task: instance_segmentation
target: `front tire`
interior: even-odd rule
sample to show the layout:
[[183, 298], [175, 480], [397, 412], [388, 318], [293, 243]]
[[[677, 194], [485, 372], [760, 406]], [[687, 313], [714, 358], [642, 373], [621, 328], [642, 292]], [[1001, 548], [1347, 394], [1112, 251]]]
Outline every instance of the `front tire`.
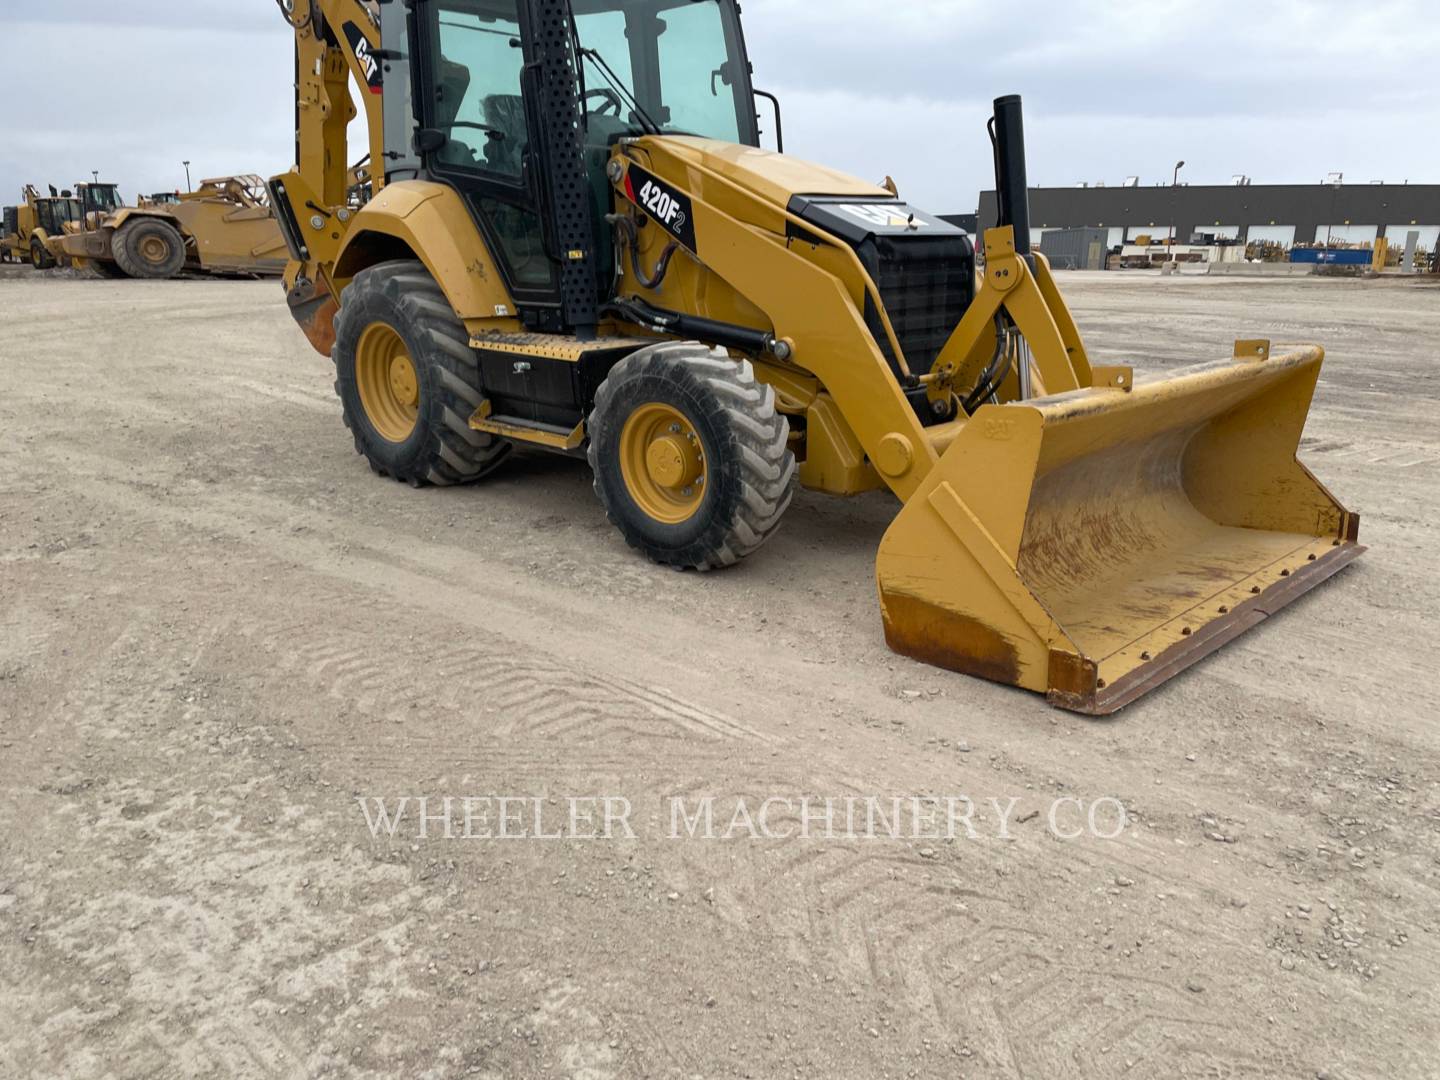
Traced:
[[470, 428], [469, 419], [484, 401], [478, 362], [469, 344], [469, 335], [434, 279], [418, 261], [394, 261], [362, 270], [342, 294], [332, 358], [336, 368], [335, 387], [357, 450], [378, 474], [416, 485], [448, 486], [477, 480], [500, 464], [511, 448], [506, 441]]
[[56, 260], [37, 236], [31, 240], [30, 247], [31, 264], [35, 269], [40, 270], [53, 269], [56, 265]]
[[127, 276], [144, 279], [172, 279], [183, 269], [186, 257], [184, 240], [179, 230], [168, 222], [157, 218], [139, 217], [126, 222], [111, 238], [111, 250], [116, 262]]
[[789, 423], [776, 409], [774, 389], [756, 379], [751, 363], [695, 342], [673, 342], [645, 348], [617, 363], [599, 388], [588, 425], [590, 440], [588, 452], [596, 494], [628, 543], [659, 563], [685, 569], [709, 570], [732, 565], [759, 548], [773, 535], [792, 499], [797, 479], [797, 462], [788, 447]]

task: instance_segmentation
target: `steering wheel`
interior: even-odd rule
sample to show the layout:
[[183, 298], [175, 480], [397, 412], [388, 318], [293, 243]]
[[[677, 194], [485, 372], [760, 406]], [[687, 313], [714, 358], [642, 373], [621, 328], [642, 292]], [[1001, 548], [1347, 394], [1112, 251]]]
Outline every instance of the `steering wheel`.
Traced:
[[592, 111], [597, 115], [605, 115], [607, 111], [612, 115], [619, 117], [623, 107], [623, 103], [617, 93], [611, 87], [598, 87], [587, 90], [583, 100], [587, 103], [591, 97], [598, 97], [603, 99], [598, 108], [591, 110], [587, 107], [587, 111]]

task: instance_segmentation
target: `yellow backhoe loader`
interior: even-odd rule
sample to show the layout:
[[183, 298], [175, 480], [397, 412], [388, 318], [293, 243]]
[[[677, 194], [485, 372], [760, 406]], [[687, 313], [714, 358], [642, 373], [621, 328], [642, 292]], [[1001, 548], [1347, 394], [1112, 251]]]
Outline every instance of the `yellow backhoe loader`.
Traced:
[[[1093, 715], [1113, 712], [1261, 620], [1356, 558], [1358, 522], [1295, 459], [1323, 352], [1240, 340], [1223, 360], [1158, 378], [1092, 363], [1042, 255], [1030, 250], [1020, 99], [997, 99], [990, 131], [1002, 216], [983, 236], [983, 272], [969, 235], [877, 186], [782, 154], [778, 102], [753, 87], [736, 0], [278, 0], [297, 47], [297, 168], [270, 183], [291, 257], [285, 280], [291, 311], [315, 348], [333, 358], [345, 422], [373, 470], [413, 484], [456, 484], [485, 476], [518, 444], [589, 458], [598, 497], [627, 542], [661, 564], [702, 570], [727, 566], [758, 549], [779, 525], [797, 484], [841, 496], [887, 486], [903, 504], [878, 549], [877, 576], [885, 633], [893, 649], [935, 665], [1046, 693], [1053, 704]], [[364, 108], [374, 194], [358, 209], [347, 202], [352, 77]], [[759, 101], [774, 106], [778, 153], [760, 149]]]
[[21, 262], [29, 260], [36, 269], [47, 269], [56, 266], [56, 260], [50, 249], [50, 238], [60, 236], [67, 225], [80, 219], [79, 199], [61, 195], [52, 188], [50, 197], [41, 196], [36, 187], [27, 184], [23, 190], [23, 203], [3, 208], [3, 232], [0, 236], [0, 256], [6, 261]]

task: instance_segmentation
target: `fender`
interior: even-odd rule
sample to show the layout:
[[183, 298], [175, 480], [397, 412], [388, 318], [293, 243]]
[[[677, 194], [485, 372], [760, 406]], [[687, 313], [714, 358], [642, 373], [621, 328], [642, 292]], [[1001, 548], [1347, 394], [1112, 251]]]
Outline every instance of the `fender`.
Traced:
[[132, 218], [139, 217], [159, 219], [168, 222], [184, 234], [184, 230], [180, 222], [174, 215], [167, 211], [148, 207], [121, 207], [112, 213], [108, 219], [102, 222], [102, 227], [117, 230]]
[[378, 263], [399, 258], [419, 258], [444, 291], [454, 310], [464, 321], [513, 318], [516, 307], [485, 242], [457, 191], [447, 185], [426, 181], [408, 180], [389, 183], [354, 215], [336, 258], [332, 282], [337, 296], [358, 272]]
[[37, 226], [23, 238], [23, 258], [29, 260], [33, 243], [38, 240], [41, 245], [51, 257], [58, 260], [65, 259], [69, 257], [62, 247], [61, 242], [63, 235], [53, 237], [43, 226]]

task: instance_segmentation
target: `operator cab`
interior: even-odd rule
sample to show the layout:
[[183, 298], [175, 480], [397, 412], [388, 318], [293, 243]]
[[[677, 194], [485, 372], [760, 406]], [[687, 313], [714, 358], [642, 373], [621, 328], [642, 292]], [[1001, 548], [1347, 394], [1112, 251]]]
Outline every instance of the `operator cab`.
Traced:
[[81, 216], [80, 220], [88, 222], [92, 214], [97, 215], [96, 225], [106, 217], [123, 206], [123, 201], [119, 194], [117, 185], [108, 183], [93, 182], [76, 184], [76, 195], [80, 204]]
[[57, 236], [63, 232], [65, 224], [81, 221], [81, 206], [80, 199], [62, 196], [36, 199], [36, 210], [37, 224], [50, 235]]
[[416, 96], [407, 126], [416, 128], [409, 146], [394, 145], [404, 130], [386, 116], [392, 178], [403, 169], [452, 185], [464, 196], [527, 322], [538, 329], [562, 329], [560, 240], [549, 217], [554, 149], [546, 125], [564, 125], [538, 69], [542, 48], [552, 64], [557, 53], [545, 36], [562, 33], [561, 48], [578, 80], [584, 166], [597, 268], [609, 267], [611, 238], [603, 223], [612, 206], [604, 166], [617, 139], [648, 134], [691, 135], [758, 147], [759, 139], [749, 66], [735, 0], [573, 0], [573, 33], [544, 17], [536, 0], [436, 0], [418, 7], [407, 29], [420, 38], [411, 54], [424, 60], [409, 75]]

